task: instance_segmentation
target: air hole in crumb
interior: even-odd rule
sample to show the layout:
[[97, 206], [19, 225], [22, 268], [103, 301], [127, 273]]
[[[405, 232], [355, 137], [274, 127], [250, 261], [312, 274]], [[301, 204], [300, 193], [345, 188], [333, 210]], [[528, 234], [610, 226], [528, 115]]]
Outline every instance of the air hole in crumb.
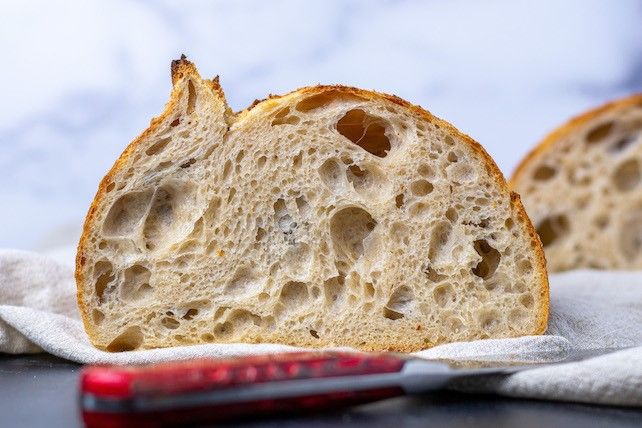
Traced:
[[336, 159], [328, 159], [321, 165], [318, 171], [321, 178], [324, 183], [330, 190], [335, 191], [341, 188], [344, 182], [343, 169]]
[[500, 253], [496, 249], [489, 245], [486, 240], [476, 240], [474, 244], [475, 251], [483, 258], [472, 271], [477, 276], [485, 279], [493, 275], [499, 264], [501, 257]]
[[180, 118], [178, 118], [174, 119], [170, 124], [170, 127], [174, 127], [178, 126], [180, 122]]
[[186, 110], [188, 115], [192, 113], [194, 111], [196, 103], [197, 98], [195, 88], [193, 83], [191, 79], [188, 82], [188, 93], [187, 110]]
[[395, 204], [397, 208], [402, 208], [404, 204], [404, 194], [398, 194], [395, 198]]
[[165, 139], [161, 139], [148, 148], [145, 152], [148, 156], [152, 156], [160, 153], [164, 150], [171, 140], [171, 138], [163, 138]]
[[344, 290], [345, 279], [342, 275], [337, 277], [334, 277], [328, 280], [324, 281], [323, 288], [325, 300], [325, 304], [330, 307], [336, 309], [340, 308], [343, 305], [345, 297], [345, 288]]
[[106, 188], [106, 192], [108, 193], [112, 191], [115, 187], [115, 183], [113, 182], [109, 184]]
[[293, 168], [297, 169], [301, 168], [302, 164], [302, 162], [303, 152], [301, 151], [296, 155], [294, 156], [292, 160], [292, 164]]
[[404, 314], [398, 312], [391, 309], [387, 307], [383, 307], [383, 316], [386, 318], [394, 321], [400, 319], [404, 317]]
[[95, 289], [95, 293], [99, 300], [102, 304], [108, 285], [114, 280], [115, 276], [113, 273], [113, 265], [108, 261], [99, 261], [94, 265]]
[[310, 208], [308, 203], [305, 197], [304, 196], [300, 196], [295, 199], [295, 202], [300, 215], [302, 216], [306, 216], [309, 212]]
[[221, 179], [224, 180], [226, 180], [229, 176], [232, 168], [232, 164], [230, 160], [228, 159], [225, 163]]
[[587, 143], [592, 144], [600, 142], [610, 135], [614, 127], [614, 122], [610, 121], [596, 126], [590, 130], [586, 135], [586, 139]]
[[94, 324], [98, 325], [102, 323], [104, 320], [105, 316], [103, 312], [97, 309], [93, 309], [92, 312], [92, 318], [94, 322]]
[[360, 109], [355, 109], [347, 112], [337, 123], [336, 127], [338, 132], [345, 137], [368, 152], [379, 157], [385, 157], [388, 153], [391, 147], [390, 142], [386, 134], [386, 123], [382, 119], [369, 115], [364, 111]]
[[113, 236], [128, 236], [138, 227], [151, 201], [153, 193], [150, 189], [145, 191], [128, 193], [122, 196], [113, 204], [108, 213], [103, 224], [103, 231], [106, 235]]
[[393, 292], [384, 308], [384, 317], [394, 320], [404, 317], [407, 313], [411, 311], [414, 298], [414, 293], [408, 286], [402, 286]]
[[285, 117], [289, 114], [290, 110], [290, 108], [286, 106], [277, 112], [274, 116], [276, 119], [280, 119]]
[[499, 284], [497, 282], [493, 281], [485, 281], [484, 284], [484, 288], [489, 291], [493, 291], [498, 288], [497, 287]]
[[186, 320], [191, 320], [198, 315], [199, 311], [197, 310], [199, 309], [191, 308], [186, 311], [186, 313], [181, 317]]
[[107, 247], [107, 242], [103, 240], [101, 241], [100, 242], [98, 246], [99, 249], [103, 249]]
[[170, 329], [176, 329], [180, 326], [180, 322], [175, 319], [171, 317], [166, 317], [162, 318], [161, 323], [165, 328]]
[[446, 321], [446, 325], [448, 330], [454, 332], [455, 334], [459, 334], [463, 329], [463, 322], [460, 318], [455, 316], [450, 316]]
[[411, 192], [416, 196], [425, 196], [433, 191], [433, 185], [429, 182], [425, 180], [417, 180], [411, 184]]
[[445, 285], [441, 285], [435, 288], [433, 292], [433, 297], [438, 306], [442, 307], [442, 308], [455, 301], [456, 295], [452, 286], [447, 284]]
[[366, 175], [368, 173], [367, 172], [363, 170], [357, 165], [350, 165], [348, 169], [353, 176], [356, 177], [362, 177]]
[[316, 300], [320, 295], [320, 288], [317, 286], [313, 286], [311, 289], [311, 294], [313, 298], [314, 299]]
[[640, 255], [642, 252], [642, 218], [640, 214], [640, 206], [628, 210], [621, 222], [618, 233], [618, 243], [621, 254], [630, 262], [639, 259]]
[[219, 197], [213, 197], [209, 202], [208, 206], [203, 215], [203, 221], [205, 225], [209, 228], [214, 228], [215, 225], [218, 218], [218, 213], [221, 205], [221, 201]]
[[458, 156], [453, 152], [449, 152], [447, 158], [449, 162], [454, 163], [458, 161]]
[[364, 283], [364, 288], [365, 296], [368, 298], [373, 298], [375, 294], [375, 289], [372, 283], [366, 283], [368, 282]]
[[307, 284], [300, 282], [291, 281], [291, 282], [286, 283], [281, 291], [279, 299], [287, 311], [297, 310], [306, 304], [309, 298], [309, 294]]
[[496, 328], [501, 324], [500, 320], [500, 316], [498, 312], [494, 310], [488, 310], [482, 312], [479, 317], [479, 321], [481, 326], [483, 330], [488, 331], [494, 330]]
[[239, 330], [244, 330], [251, 326], [257, 327], [261, 325], [261, 317], [247, 310], [241, 309], [234, 309], [230, 314], [228, 321], [233, 326], [236, 331], [237, 326]]
[[629, 159], [619, 165], [614, 172], [613, 177], [613, 181], [617, 189], [624, 192], [631, 190], [639, 184], [641, 177], [640, 167], [639, 162], [635, 159]]
[[545, 181], [550, 179], [555, 175], [557, 171], [556, 169], [546, 165], [541, 165], [534, 171], [533, 176], [534, 179], [540, 181]]
[[355, 207], [349, 207], [336, 212], [332, 217], [330, 221], [330, 230], [333, 245], [339, 261], [343, 261], [352, 264], [364, 254], [364, 241], [370, 234], [376, 225], [376, 222], [368, 212], [361, 208]]
[[433, 168], [426, 164], [421, 164], [418, 169], [418, 173], [422, 176], [426, 178], [433, 178], [435, 174]]
[[613, 153], [621, 152], [629, 148], [633, 142], [635, 142], [639, 136], [639, 134], [629, 134], [617, 140], [614, 144], [610, 146], [609, 151]]
[[360, 101], [365, 99], [357, 95], [337, 90], [327, 90], [321, 93], [313, 95], [298, 102], [295, 108], [301, 112], [307, 112], [327, 105], [337, 100], [350, 101]]
[[353, 159], [347, 156], [343, 156], [342, 155], [341, 160], [345, 165], [350, 165], [354, 163]]
[[367, 198], [380, 197], [381, 195], [386, 193], [390, 185], [384, 173], [379, 168], [374, 165], [359, 166], [357, 165], [350, 165], [346, 172], [346, 177], [348, 181], [358, 193]]
[[563, 214], [548, 217], [541, 221], [536, 228], [537, 232], [540, 237], [543, 246], [547, 246], [552, 244], [560, 238], [567, 234], [570, 228], [568, 218]]
[[517, 264], [518, 269], [521, 274], [526, 275], [531, 273], [533, 267], [531, 261], [527, 259], [521, 259]]
[[318, 331], [310, 329], [312, 330], [309, 330], [310, 335], [317, 339], [319, 339]]
[[431, 237], [429, 247], [428, 255], [429, 259], [433, 261], [440, 257], [444, 251], [447, 247], [450, 237], [452, 229], [451, 222], [441, 221], [434, 227], [431, 233]]
[[280, 110], [274, 115], [274, 118], [270, 125], [274, 126], [281, 125], [287, 123], [288, 117], [289, 112], [290, 114], [290, 109], [289, 107], [285, 107]]
[[292, 116], [288, 116], [281, 118], [275, 118], [271, 123], [272, 126], [285, 125], [295, 125], [299, 123], [300, 122], [300, 118], [299, 117], [295, 115], [290, 115]]
[[509, 230], [511, 230], [512, 229], [514, 225], [514, 221], [510, 218], [507, 218], [505, 221], [505, 227]]
[[453, 207], [449, 207], [451, 208], [448, 208], [445, 214], [446, 218], [452, 223], [455, 223], [458, 219], [458, 215], [457, 210]]
[[167, 184], [158, 188], [156, 192], [148, 215], [144, 225], [143, 232], [146, 248], [153, 251], [160, 243], [166, 243], [166, 239], [169, 234], [177, 228], [181, 224], [175, 224], [175, 220], [180, 219], [180, 214], [185, 212], [189, 207], [189, 193], [187, 188]]
[[161, 171], [173, 165], [173, 162], [169, 161], [163, 161], [162, 163], [161, 161], [155, 169], [156, 172]]
[[439, 274], [438, 272], [429, 265], [426, 265], [422, 267], [422, 272], [427, 276], [430, 281], [435, 282], [439, 282], [446, 278], [446, 275]]
[[595, 223], [598, 228], [600, 229], [604, 229], [608, 226], [609, 222], [609, 216], [607, 215], [600, 215], [595, 219]]
[[429, 205], [425, 203], [421, 202], [417, 202], [417, 203], [412, 204], [409, 209], [409, 212], [411, 216], [416, 217], [420, 217], [425, 215], [429, 213]]
[[149, 284], [151, 273], [146, 267], [136, 264], [124, 270], [124, 279], [120, 290], [121, 298], [126, 301], [135, 301], [142, 300], [148, 297], [153, 293], [153, 289]]
[[260, 156], [257, 161], [257, 165], [259, 169], [264, 167], [265, 164], [267, 160], [267, 157], [265, 156]]
[[254, 292], [262, 288], [266, 281], [265, 277], [260, 276], [248, 267], [239, 267], [232, 278], [225, 287], [225, 291], [233, 295], [243, 295]]
[[236, 188], [232, 187], [233, 188], [230, 188], [228, 193], [227, 200], [226, 199], [227, 204], [230, 204], [236, 194]]
[[143, 335], [140, 327], [136, 326], [133, 326], [128, 328], [115, 338], [108, 344], [106, 348], [108, 352], [116, 352], [131, 351], [135, 350], [140, 347], [143, 341]]
[[189, 160], [184, 163], [180, 165], [180, 168], [188, 168], [196, 162], [196, 159], [192, 158], [189, 159]]
[[513, 309], [509, 314], [508, 319], [510, 323], [515, 324], [521, 324], [528, 318], [529, 314], [527, 311], [519, 309]]
[[534, 300], [531, 294], [525, 294], [521, 296], [520, 296], [519, 300], [523, 307], [530, 308], [534, 305]]
[[221, 324], [219, 324], [215, 327], [214, 332], [215, 336], [218, 337], [225, 339], [230, 337], [234, 332], [234, 330], [233, 325], [229, 322], [225, 322]]

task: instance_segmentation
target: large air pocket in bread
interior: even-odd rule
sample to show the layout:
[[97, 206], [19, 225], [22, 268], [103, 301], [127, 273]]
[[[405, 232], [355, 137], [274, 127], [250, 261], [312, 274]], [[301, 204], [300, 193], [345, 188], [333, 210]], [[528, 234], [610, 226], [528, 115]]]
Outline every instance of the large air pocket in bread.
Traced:
[[542, 248], [516, 194], [511, 194], [501, 173], [482, 147], [447, 123], [396, 97], [342, 86], [309, 87], [262, 101], [235, 115], [228, 107], [217, 80], [202, 80], [193, 65], [184, 59], [172, 63], [173, 91], [163, 114], [126, 149], [102, 182], [87, 217], [77, 256], [78, 298], [85, 326], [93, 343], [100, 348], [115, 351], [211, 342], [274, 342], [313, 347], [339, 345], [368, 350], [414, 351], [444, 342], [543, 333], [548, 315], [548, 287]]

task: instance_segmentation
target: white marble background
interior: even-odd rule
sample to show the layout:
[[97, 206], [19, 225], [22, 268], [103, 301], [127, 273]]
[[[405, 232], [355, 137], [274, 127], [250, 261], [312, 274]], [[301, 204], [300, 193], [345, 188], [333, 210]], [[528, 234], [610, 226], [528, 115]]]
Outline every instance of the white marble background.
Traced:
[[219, 74], [232, 108], [240, 110], [256, 98], [314, 83], [342, 83], [397, 94], [445, 118], [483, 144], [507, 176], [530, 147], [548, 131], [572, 115], [604, 101], [642, 89], [642, 1], [462, 1], [159, 1], [0, 1], [0, 79], [3, 86], [0, 107], [0, 246], [40, 250], [55, 241], [75, 241], [84, 214], [101, 178], [125, 146], [161, 111], [170, 89], [169, 61], [185, 52], [205, 76]]

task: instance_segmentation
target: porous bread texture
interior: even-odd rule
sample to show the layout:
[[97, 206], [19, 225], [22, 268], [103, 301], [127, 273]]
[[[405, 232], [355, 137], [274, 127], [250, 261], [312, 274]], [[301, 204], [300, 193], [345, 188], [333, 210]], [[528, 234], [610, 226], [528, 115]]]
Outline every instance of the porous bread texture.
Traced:
[[544, 247], [550, 272], [581, 268], [608, 269], [642, 269], [642, 93], [607, 104], [577, 117], [553, 132], [522, 161], [511, 179], [511, 186], [522, 196], [527, 212], [535, 225]]
[[109, 352], [211, 342], [275, 342], [308, 347], [347, 346], [369, 351], [414, 351], [445, 342], [543, 333], [547, 322], [548, 286], [542, 248], [517, 196], [511, 193], [499, 170], [481, 146], [445, 122], [395, 97], [339, 86], [310, 87], [259, 102], [240, 114], [232, 114], [217, 81], [202, 80], [191, 63], [183, 59], [173, 64], [174, 89], [164, 113], [126, 149], [102, 182], [87, 217], [77, 256], [78, 299], [87, 332], [94, 345]]

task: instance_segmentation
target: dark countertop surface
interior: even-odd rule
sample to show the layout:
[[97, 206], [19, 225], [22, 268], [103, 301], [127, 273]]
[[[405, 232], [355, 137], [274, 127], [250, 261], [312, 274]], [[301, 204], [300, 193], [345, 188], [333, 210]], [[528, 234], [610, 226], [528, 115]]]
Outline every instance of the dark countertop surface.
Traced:
[[[426, 426], [445, 427], [535, 427], [642, 427], [642, 409], [634, 409], [515, 399], [501, 397], [443, 392], [409, 398], [398, 398], [333, 412], [247, 421], [232, 425], [247, 427], [319, 427], [343, 425], [354, 426], [383, 427], [397, 426], [402, 427]], [[77, 382], [81, 366], [44, 354], [20, 356], [0, 355], [0, 427], [73, 427], [82, 426], [77, 405]]]

